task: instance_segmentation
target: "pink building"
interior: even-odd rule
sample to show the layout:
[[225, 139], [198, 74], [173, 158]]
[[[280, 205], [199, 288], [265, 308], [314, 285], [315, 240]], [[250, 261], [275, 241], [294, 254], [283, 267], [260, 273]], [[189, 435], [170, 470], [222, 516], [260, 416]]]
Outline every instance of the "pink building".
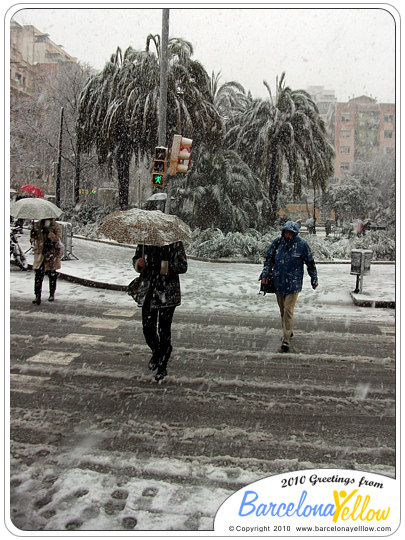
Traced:
[[395, 150], [395, 104], [380, 104], [373, 98], [366, 96], [361, 96], [352, 99], [345, 103], [336, 103], [329, 116], [327, 126], [336, 154], [334, 162], [334, 177], [341, 179], [351, 173], [355, 162], [369, 161], [378, 155], [394, 154]]

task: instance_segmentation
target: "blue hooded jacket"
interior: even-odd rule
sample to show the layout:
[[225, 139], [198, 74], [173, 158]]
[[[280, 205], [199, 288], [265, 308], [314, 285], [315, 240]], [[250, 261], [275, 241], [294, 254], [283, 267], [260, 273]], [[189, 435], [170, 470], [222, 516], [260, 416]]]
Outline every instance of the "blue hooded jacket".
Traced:
[[[289, 221], [283, 226], [281, 240], [277, 249], [278, 239], [274, 240], [267, 251], [265, 263], [262, 273], [259, 279], [268, 278], [271, 272], [271, 268], [274, 252], [277, 248], [273, 270], [273, 279], [276, 291], [284, 295], [289, 294], [297, 293], [302, 290], [303, 276], [303, 265], [306, 264], [308, 273], [311, 279], [311, 286], [318, 282], [316, 267], [311, 250], [307, 242], [299, 236], [299, 225], [293, 221]], [[292, 231], [295, 235], [293, 239], [287, 240], [284, 236], [284, 231]]]

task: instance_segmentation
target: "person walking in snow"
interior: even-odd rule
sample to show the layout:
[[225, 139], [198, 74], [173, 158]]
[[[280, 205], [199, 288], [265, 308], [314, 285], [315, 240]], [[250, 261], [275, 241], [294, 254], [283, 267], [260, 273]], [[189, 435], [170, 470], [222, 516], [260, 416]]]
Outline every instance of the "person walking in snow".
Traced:
[[272, 271], [273, 279], [282, 322], [282, 339], [281, 352], [288, 352], [293, 331], [293, 320], [294, 309], [299, 293], [302, 289], [303, 277], [303, 267], [305, 262], [313, 290], [318, 287], [317, 271], [311, 250], [307, 242], [299, 236], [299, 227], [294, 221], [287, 221], [282, 229], [280, 238], [273, 241], [267, 252], [264, 266], [260, 278], [263, 284], [267, 284]]
[[30, 237], [30, 241], [34, 246], [33, 250], [34, 254], [33, 269], [35, 270], [34, 287], [35, 298], [32, 303], [37, 305], [41, 304], [41, 297], [43, 280], [46, 273], [49, 277], [49, 302], [54, 301], [58, 275], [57, 270], [61, 268], [61, 263], [60, 248], [56, 245], [61, 238], [61, 226], [53, 219], [39, 220], [31, 230]]
[[153, 371], [157, 369], [155, 380], [160, 382], [167, 374], [167, 364], [172, 351], [171, 336], [171, 327], [175, 308], [181, 304], [181, 293], [179, 275], [185, 273], [188, 267], [187, 258], [182, 242], [178, 242], [165, 246], [159, 247], [147, 245], [138, 245], [133, 260], [133, 265], [136, 271], [140, 273], [140, 277], [135, 299], [142, 308], [142, 323], [145, 340], [152, 352], [152, 356], [149, 362], [149, 368]]

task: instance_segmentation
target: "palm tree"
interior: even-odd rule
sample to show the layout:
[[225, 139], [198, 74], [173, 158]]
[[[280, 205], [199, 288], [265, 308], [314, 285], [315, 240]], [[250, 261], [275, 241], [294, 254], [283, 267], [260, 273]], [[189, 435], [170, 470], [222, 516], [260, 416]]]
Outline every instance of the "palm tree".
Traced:
[[[107, 63], [102, 71], [89, 79], [83, 89], [79, 98], [79, 108], [76, 126], [79, 153], [88, 152], [95, 146], [98, 158], [100, 164], [107, 162], [111, 157], [114, 151], [117, 150], [117, 160], [128, 163], [131, 155], [131, 149], [128, 143], [127, 130], [123, 123], [123, 118], [119, 116], [120, 105], [117, 95], [117, 88], [123, 63], [121, 50], [118, 48]], [[124, 165], [118, 166], [120, 205], [124, 206], [125, 198], [123, 182], [124, 174]], [[124, 159], [124, 152], [125, 146], [127, 155]], [[114, 112], [116, 120], [114, 125]]]
[[175, 196], [178, 201], [179, 212], [192, 226], [204, 229], [209, 228], [220, 228], [223, 232], [236, 231], [243, 231], [251, 227], [256, 227], [260, 218], [260, 203], [265, 195], [261, 182], [255, 177], [248, 166], [236, 152], [229, 150], [213, 151], [211, 147], [203, 146], [198, 149], [194, 166], [183, 180], [178, 182], [178, 186], [175, 191]]
[[220, 72], [216, 74], [212, 72], [210, 83], [210, 94], [214, 104], [220, 115], [225, 122], [234, 115], [243, 113], [249, 103], [249, 99], [242, 85], [235, 81], [227, 82], [221, 85], [220, 84], [221, 73]]
[[[153, 154], [153, 148], [158, 144], [159, 95], [159, 77], [160, 37], [148, 35], [145, 51], [137, 51], [129, 47], [123, 54], [119, 48], [101, 72], [89, 80], [81, 95], [77, 126], [80, 149], [86, 152], [94, 145], [101, 164], [114, 155], [118, 174], [119, 202], [122, 209], [128, 205], [129, 182], [129, 165], [133, 155], [140, 157]], [[209, 93], [209, 78], [203, 66], [197, 61], [191, 59], [193, 52], [192, 44], [179, 38], [171, 38], [168, 45], [168, 56], [167, 137], [168, 141], [176, 132], [198, 141], [205, 141], [211, 144], [217, 144], [217, 140], [222, 138], [222, 125]], [[151, 43], [155, 44], [156, 52], [151, 51]]]
[[332, 174], [333, 168], [332, 164], [333, 150], [327, 139], [325, 126], [316, 106], [307, 92], [300, 90], [294, 91], [284, 85], [285, 72], [276, 85], [276, 95], [274, 100], [268, 84], [263, 81], [269, 93], [269, 99], [264, 100], [260, 99], [253, 100], [247, 110], [234, 120], [227, 134], [226, 138], [231, 147], [238, 151], [244, 159], [263, 180], [268, 189], [271, 208], [271, 221], [275, 221], [278, 209], [278, 194], [281, 183], [283, 166], [287, 165], [289, 174], [293, 184], [294, 197], [300, 194], [303, 179], [317, 188], [325, 189], [327, 178]]

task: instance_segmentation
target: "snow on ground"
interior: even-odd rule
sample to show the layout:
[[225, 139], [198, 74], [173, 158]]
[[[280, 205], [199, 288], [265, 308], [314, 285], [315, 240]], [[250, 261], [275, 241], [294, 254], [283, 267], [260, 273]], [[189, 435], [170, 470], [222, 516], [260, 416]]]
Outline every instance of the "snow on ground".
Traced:
[[[180, 277], [182, 289], [182, 311], [187, 312], [234, 314], [242, 313], [260, 317], [279, 312], [273, 295], [258, 295], [261, 265], [236, 263], [211, 263], [189, 259], [189, 271]], [[208, 489], [203, 486], [180, 491], [174, 482], [153, 480], [147, 481], [134, 478], [125, 486], [128, 493], [144, 493], [145, 511], [136, 510], [137, 530], [176, 530], [189, 520], [188, 525], [192, 529], [194, 516], [199, 516], [199, 530], [209, 530], [212, 526], [212, 518], [202, 518], [200, 514], [212, 516], [231, 492], [224, 488]], [[64, 529], [70, 520], [74, 530], [76, 517], [86, 510], [87, 525], [93, 524], [95, 530], [122, 530], [122, 523], [115, 523], [112, 513], [105, 523], [101, 522], [100, 508], [113, 508], [122, 494], [117, 492], [116, 475], [80, 470], [75, 466], [78, 456], [70, 454], [60, 457], [59, 464], [63, 466], [57, 481], [63, 489], [59, 490], [60, 507], [66, 509], [54, 517], [50, 516], [46, 527], [47, 531]], [[360, 318], [371, 321], [392, 321], [395, 315], [393, 309], [379, 309], [355, 306], [350, 295], [355, 286], [356, 277], [350, 275], [350, 264], [318, 264], [319, 288], [314, 292], [310, 286], [309, 277], [305, 274], [303, 291], [300, 295], [295, 312], [296, 317], [327, 317], [351, 321]], [[61, 272], [99, 282], [127, 285], [136, 275], [132, 267], [133, 248], [74, 238], [72, 252], [77, 257], [63, 262]], [[257, 479], [254, 474], [243, 470], [243, 464], [239, 463], [231, 470], [202, 463], [183, 463], [172, 460], [153, 460], [138, 462], [128, 455], [116, 454], [117, 468], [122, 468], [128, 459], [128, 465], [143, 472], [164, 470], [175, 478], [182, 475], [226, 480], [232, 473], [245, 485]], [[125, 292], [89, 287], [59, 279], [57, 293], [59, 301], [68, 298], [79, 302], [112, 304], [122, 310], [133, 310], [134, 302]], [[395, 297], [395, 266], [391, 264], [375, 264], [363, 281], [364, 294], [373, 298], [393, 301]], [[33, 295], [33, 272], [22, 272], [12, 269], [9, 283], [11, 296], [30, 299]], [[17, 480], [22, 483], [22, 495], [29, 498], [41, 485], [40, 478], [51, 477], [54, 471], [38, 470], [38, 479], [28, 467], [25, 479], [22, 471]], [[97, 441], [97, 434], [84, 432], [82, 441], [79, 445], [81, 460], [87, 453], [94, 462], [95, 456], [91, 449]], [[83, 510], [81, 486], [93, 485], [92, 503]], [[97, 450], [97, 458], [101, 469], [104, 463], [114, 468], [111, 454], [104, 455]], [[135, 503], [129, 496], [127, 503], [127, 529], [132, 528], [131, 509]], [[24, 233], [20, 241], [25, 250], [29, 249], [28, 234]], [[33, 448], [21, 450], [34, 453], [44, 451], [43, 447]], [[152, 497], [155, 486], [159, 488], [159, 497]], [[32, 264], [32, 253], [27, 253], [28, 261]], [[47, 288], [47, 278], [43, 284]]]
[[[278, 310], [274, 295], [258, 296], [259, 286], [258, 278], [263, 265], [228, 262], [207, 262], [189, 259], [189, 268], [187, 273], [180, 276], [182, 295], [182, 310], [189, 311], [260, 315]], [[305, 271], [303, 289], [299, 297], [295, 310], [296, 317], [315, 317], [320, 310], [326, 310], [330, 316], [346, 314], [354, 316], [358, 315], [374, 319], [380, 316], [382, 310], [378, 309], [354, 306], [350, 293], [356, 286], [356, 276], [350, 274], [350, 264], [317, 264], [319, 287], [315, 291], [311, 288], [309, 277]], [[95, 281], [125, 286], [137, 275], [132, 266], [132, 258], [136, 247], [126, 247], [115, 244], [90, 241], [74, 237], [72, 249], [73, 257], [62, 262], [61, 272], [74, 276]], [[372, 264], [370, 273], [363, 278], [363, 296], [368, 299], [394, 301], [396, 293], [395, 284], [395, 264]], [[104, 290], [76, 285], [74, 289], [78, 300], [111, 302], [124, 306], [133, 307], [133, 300], [125, 292]], [[33, 294], [33, 282], [29, 291], [22, 291], [20, 287], [11, 288], [13, 294]], [[28, 232], [19, 239], [25, 252], [29, 247]], [[58, 295], [63, 291], [63, 279], [58, 281]], [[32, 263], [32, 251], [27, 253], [28, 262]], [[33, 281], [32, 273], [28, 271], [27, 275]]]

